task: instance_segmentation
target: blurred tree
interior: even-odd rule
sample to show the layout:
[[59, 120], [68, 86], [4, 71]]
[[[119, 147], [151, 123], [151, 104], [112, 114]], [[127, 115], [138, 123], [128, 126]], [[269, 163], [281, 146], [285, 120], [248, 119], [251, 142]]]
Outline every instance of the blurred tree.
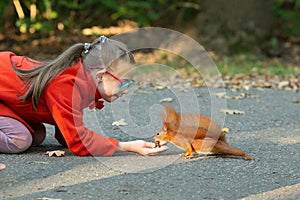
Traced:
[[0, 14], [2, 17], [2, 19], [0, 21], [0, 29], [4, 31], [7, 30], [13, 30], [15, 26], [14, 24], [15, 20], [15, 14], [13, 6], [13, 2], [11, 1], [0, 1]]
[[242, 50], [251, 50], [254, 44], [259, 44], [271, 36], [274, 23], [274, 19], [272, 11], [272, 6], [273, 0], [266, 0], [262, 1], [258, 0], [216, 0], [212, 1], [208, 0], [201, 0], [201, 11], [197, 18], [197, 28], [200, 34], [200, 41], [224, 53], [236, 52]]
[[280, 39], [287, 38], [291, 41], [300, 42], [300, 0], [213, 0], [184, 0], [180, 1], [176, 0], [150, 0], [146, 1], [134, 0], [24, 0], [12, 0], [10, 1], [0, 1], [0, 13], [3, 17], [0, 23], [0, 27], [3, 35], [7, 31], [9, 36], [12, 32], [31, 33], [35, 33], [39, 32], [47, 34], [57, 30], [72, 32], [84, 28], [89, 28], [93, 26], [110, 27], [108, 26], [117, 25], [119, 20], [129, 19], [138, 23], [140, 27], [147, 26], [160, 26], [173, 29], [178, 30], [191, 36], [202, 44], [225, 54], [237, 52], [241, 50], [253, 50], [259, 45], [265, 43], [276, 52], [280, 45]]
[[296, 42], [300, 42], [300, 0], [274, 0], [273, 6], [273, 10], [275, 14], [278, 18], [278, 20], [276, 23], [278, 29], [277, 35], [279, 35], [282, 37], [295, 37], [299, 38], [298, 41], [294, 41]]

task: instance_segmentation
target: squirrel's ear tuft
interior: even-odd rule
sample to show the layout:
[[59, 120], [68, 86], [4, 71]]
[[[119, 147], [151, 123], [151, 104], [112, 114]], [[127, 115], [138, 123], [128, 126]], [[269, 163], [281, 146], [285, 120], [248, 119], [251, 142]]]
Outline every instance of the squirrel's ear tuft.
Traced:
[[166, 105], [164, 114], [165, 114], [163, 118], [166, 123], [177, 123], [178, 117], [177, 119], [177, 114], [174, 108], [171, 104], [167, 104], [169, 105]]
[[160, 115], [163, 120], [165, 121], [165, 120], [167, 116], [166, 110], [164, 109], [160, 111]]

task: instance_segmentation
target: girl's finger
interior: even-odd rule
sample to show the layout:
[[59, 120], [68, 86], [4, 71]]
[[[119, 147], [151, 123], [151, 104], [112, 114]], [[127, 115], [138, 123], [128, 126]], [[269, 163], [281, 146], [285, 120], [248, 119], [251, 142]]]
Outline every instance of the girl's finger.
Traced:
[[146, 148], [154, 148], [155, 147], [155, 143], [150, 142], [146, 142], [145, 145]]
[[147, 155], [155, 155], [164, 151], [168, 150], [169, 148], [166, 146], [162, 146], [159, 148], [153, 148], [149, 149], [149, 154]]

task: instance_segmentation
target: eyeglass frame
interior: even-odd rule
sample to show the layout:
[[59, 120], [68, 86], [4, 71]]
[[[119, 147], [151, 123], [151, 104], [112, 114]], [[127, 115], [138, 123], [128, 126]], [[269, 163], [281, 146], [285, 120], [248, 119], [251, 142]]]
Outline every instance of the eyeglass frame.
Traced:
[[[135, 82], [133, 81], [124, 81], [114, 75], [110, 72], [106, 71], [106, 72], [103, 73], [106, 74], [107, 74], [113, 78], [120, 83], [119, 91], [118, 91], [119, 93], [122, 92], [131, 86], [135, 84]], [[102, 67], [98, 66], [91, 66], [88, 68], [93, 69], [103, 69]]]

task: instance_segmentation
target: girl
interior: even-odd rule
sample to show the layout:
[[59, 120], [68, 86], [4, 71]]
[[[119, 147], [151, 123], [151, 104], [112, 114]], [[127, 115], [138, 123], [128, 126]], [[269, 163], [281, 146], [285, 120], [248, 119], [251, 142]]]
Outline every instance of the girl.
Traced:
[[75, 155], [84, 156], [111, 156], [117, 151], [123, 151], [134, 152], [144, 155], [153, 155], [168, 149], [165, 145], [161, 148], [156, 148], [154, 143], [139, 140], [126, 142], [121, 142], [115, 139], [105, 137], [86, 128], [83, 123], [83, 109], [87, 107], [95, 107], [99, 109], [103, 108], [103, 103], [100, 99], [111, 102], [127, 93], [127, 89], [132, 83], [134, 64], [134, 58], [123, 43], [101, 36], [92, 43], [77, 43], [69, 48], [55, 59], [49, 62], [41, 62], [22, 56], [18, 56], [11, 52], [0, 52], [0, 152], [5, 153], [18, 153], [23, 152], [33, 145], [38, 145], [42, 143], [45, 137], [45, 126], [41, 123], [46, 123], [55, 125], [55, 138], [63, 145], [67, 146]]

